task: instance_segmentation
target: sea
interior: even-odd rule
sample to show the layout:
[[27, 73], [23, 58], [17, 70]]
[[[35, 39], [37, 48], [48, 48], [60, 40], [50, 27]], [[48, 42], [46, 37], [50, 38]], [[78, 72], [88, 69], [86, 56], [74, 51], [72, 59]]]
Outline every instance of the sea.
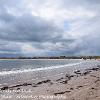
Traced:
[[80, 59], [1, 59], [0, 62], [0, 85], [13, 84], [24, 82], [32, 80], [41, 79], [45, 77], [55, 76], [60, 74], [71, 73], [75, 71], [76, 70], [81, 70], [95, 66], [100, 65], [100, 61], [94, 60], [85, 60], [87, 61]]

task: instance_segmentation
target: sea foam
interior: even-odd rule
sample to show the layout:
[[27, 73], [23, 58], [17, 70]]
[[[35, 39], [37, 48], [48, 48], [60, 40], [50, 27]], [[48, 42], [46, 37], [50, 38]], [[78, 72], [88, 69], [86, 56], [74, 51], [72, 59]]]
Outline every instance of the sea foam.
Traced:
[[42, 68], [44, 67], [40, 68], [32, 69], [25, 69], [21, 70], [23, 69], [19, 70], [15, 70], [7, 71], [2, 71], [0, 72], [0, 76], [8, 75], [13, 74], [24, 73], [37, 71], [50, 70], [58, 68], [61, 68], [69, 66], [73, 66], [81, 64], [83, 62], [80, 62], [71, 64], [61, 65], [56, 66], [46, 67]]

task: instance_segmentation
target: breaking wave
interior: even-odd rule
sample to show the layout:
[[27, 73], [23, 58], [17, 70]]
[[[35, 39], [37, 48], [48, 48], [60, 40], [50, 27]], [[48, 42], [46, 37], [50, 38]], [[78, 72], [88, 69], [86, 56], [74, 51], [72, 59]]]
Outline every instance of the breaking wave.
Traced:
[[58, 68], [61, 68], [69, 66], [73, 66], [81, 64], [83, 62], [79, 62], [77, 63], [69, 64], [56, 66], [46, 67], [42, 68], [44, 67], [40, 68], [32, 69], [25, 69], [21, 70], [23, 69], [17, 70], [5, 71], [1, 71], [0, 74], [0, 76], [8, 75], [13, 74], [25, 73], [29, 72], [40, 71], [46, 70], [50, 70]]

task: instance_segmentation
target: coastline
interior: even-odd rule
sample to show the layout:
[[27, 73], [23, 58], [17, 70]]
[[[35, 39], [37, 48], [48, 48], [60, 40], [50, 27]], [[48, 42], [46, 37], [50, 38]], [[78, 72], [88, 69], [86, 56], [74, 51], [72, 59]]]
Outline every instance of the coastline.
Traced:
[[[75, 74], [71, 74], [65, 73], [54, 76], [48, 77], [49, 78], [45, 77], [44, 79], [35, 80], [31, 80], [28, 82], [24, 82], [19, 84], [15, 84], [4, 86], [0, 86], [0, 92], [2, 95], [0, 96], [1, 98], [0, 100], [24, 100], [44, 100], [100, 100], [100, 66], [95, 66], [92, 68], [88, 68], [83, 71], [79, 70], [77, 70], [73, 72]], [[11, 91], [9, 92], [4, 92], [6, 91]]]

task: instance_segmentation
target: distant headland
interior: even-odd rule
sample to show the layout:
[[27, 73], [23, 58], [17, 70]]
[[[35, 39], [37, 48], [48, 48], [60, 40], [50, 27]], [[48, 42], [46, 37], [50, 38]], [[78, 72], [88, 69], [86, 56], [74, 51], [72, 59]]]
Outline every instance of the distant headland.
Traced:
[[83, 60], [90, 59], [100, 59], [100, 56], [59, 56], [45, 57], [25, 57], [21, 56], [19, 57], [0, 57], [0, 59], [85, 59]]

